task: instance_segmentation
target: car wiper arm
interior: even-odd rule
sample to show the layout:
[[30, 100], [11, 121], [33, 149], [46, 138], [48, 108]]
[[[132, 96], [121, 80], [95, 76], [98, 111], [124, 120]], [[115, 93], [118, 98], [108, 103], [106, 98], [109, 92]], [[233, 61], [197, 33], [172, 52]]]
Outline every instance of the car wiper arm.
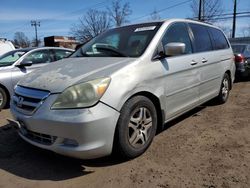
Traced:
[[96, 46], [96, 49], [104, 50], [109, 51], [115, 53], [120, 56], [123, 57], [128, 57], [128, 56], [112, 48], [107, 47], [103, 46]]

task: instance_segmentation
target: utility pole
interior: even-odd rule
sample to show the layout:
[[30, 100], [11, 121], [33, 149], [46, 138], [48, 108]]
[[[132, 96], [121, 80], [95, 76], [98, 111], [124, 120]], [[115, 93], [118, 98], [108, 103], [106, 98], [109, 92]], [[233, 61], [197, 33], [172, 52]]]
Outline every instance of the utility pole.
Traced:
[[234, 0], [234, 6], [233, 19], [232, 34], [232, 38], [235, 38], [236, 22], [236, 18], [237, 10], [237, 0]]
[[36, 44], [36, 47], [38, 47], [38, 40], [37, 31], [37, 27], [40, 27], [40, 22], [38, 21], [32, 20], [31, 22], [31, 26], [34, 26], [35, 28]]
[[199, 11], [198, 20], [201, 21], [201, 10], [202, 4], [202, 0], [199, 0]]
[[202, 0], [202, 14], [203, 16], [202, 21], [205, 21], [205, 0]]

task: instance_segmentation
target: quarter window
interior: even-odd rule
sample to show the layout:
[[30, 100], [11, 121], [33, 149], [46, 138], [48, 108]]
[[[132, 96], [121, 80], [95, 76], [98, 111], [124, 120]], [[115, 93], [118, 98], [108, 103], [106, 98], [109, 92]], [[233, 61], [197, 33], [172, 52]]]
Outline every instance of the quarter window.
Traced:
[[73, 53], [71, 51], [61, 50], [55, 50], [55, 59], [58, 60], [62, 59], [69, 56], [69, 55]]
[[163, 46], [164, 46], [169, 43], [175, 42], [179, 42], [184, 43], [186, 47], [185, 48], [185, 54], [189, 54], [192, 53], [192, 48], [191, 41], [189, 35], [188, 30], [185, 23], [176, 23], [171, 26], [170, 27], [167, 31], [162, 40], [162, 42]]
[[194, 24], [190, 23], [192, 24], [189, 24], [192, 30], [194, 37], [195, 51], [197, 52], [201, 52], [210, 51], [214, 48], [212, 48], [212, 44], [207, 30], [207, 27], [202, 25]]
[[209, 28], [210, 36], [211, 34], [214, 45], [214, 48], [217, 50], [221, 49], [225, 49], [229, 48], [228, 42], [227, 41], [224, 35], [220, 30], [213, 28]]

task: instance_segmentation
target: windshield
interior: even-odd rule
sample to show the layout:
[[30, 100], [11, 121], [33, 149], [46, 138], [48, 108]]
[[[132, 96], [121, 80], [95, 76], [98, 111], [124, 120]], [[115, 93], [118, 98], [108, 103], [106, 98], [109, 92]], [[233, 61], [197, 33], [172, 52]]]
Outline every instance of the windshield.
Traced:
[[69, 57], [138, 57], [142, 55], [146, 49], [152, 39], [158, 30], [162, 23], [163, 22], [156, 22], [154, 23], [150, 23], [133, 25], [112, 29], [102, 34], [101, 34], [84, 45]]
[[246, 47], [246, 45], [232, 45], [233, 52], [236, 53], [243, 53]]
[[1, 56], [0, 57], [0, 67], [5, 66], [9, 66], [13, 64], [14, 63], [28, 51], [26, 50], [13, 50], [15, 51], [11, 51], [6, 53]]

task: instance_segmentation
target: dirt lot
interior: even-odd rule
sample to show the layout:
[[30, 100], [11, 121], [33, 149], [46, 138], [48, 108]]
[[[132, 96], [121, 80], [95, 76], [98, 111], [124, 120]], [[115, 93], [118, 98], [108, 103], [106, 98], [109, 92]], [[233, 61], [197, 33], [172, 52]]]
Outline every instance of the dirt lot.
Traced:
[[60, 156], [51, 152], [45, 151], [32, 146], [21, 140], [5, 119], [10, 116], [9, 110], [0, 111], [0, 188], [5, 187], [78, 187], [112, 187], [116, 188], [131, 187], [158, 187], [162, 188], [173, 187], [205, 187], [209, 188], [220, 187], [224, 188], [231, 187], [235, 188], [240, 187], [250, 188], [250, 82], [241, 82], [235, 84], [228, 102], [224, 105], [215, 105], [211, 102], [198, 108], [167, 125], [165, 130], [157, 135], [148, 151], [139, 158], [129, 161], [122, 161], [114, 157], [88, 161], [77, 160]]

